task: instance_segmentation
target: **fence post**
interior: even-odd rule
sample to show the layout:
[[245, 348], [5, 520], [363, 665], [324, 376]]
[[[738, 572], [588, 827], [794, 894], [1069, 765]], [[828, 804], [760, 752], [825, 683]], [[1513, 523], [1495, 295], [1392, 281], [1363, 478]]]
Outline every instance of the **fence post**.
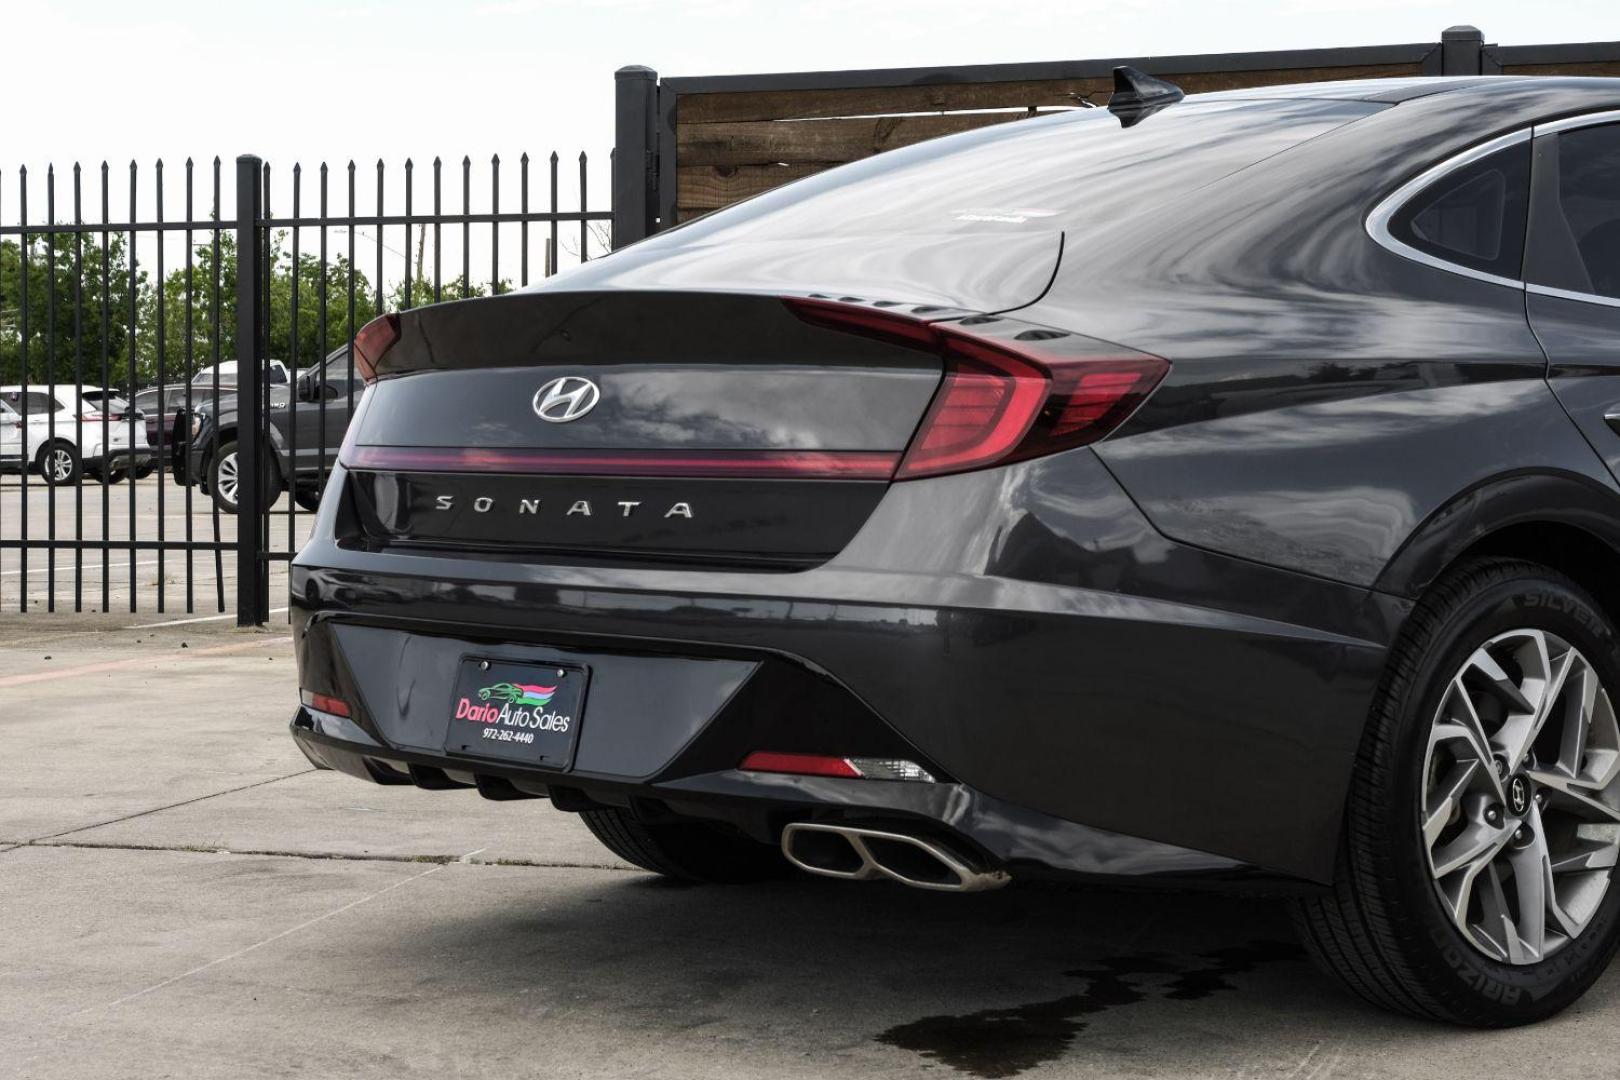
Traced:
[[265, 524], [259, 481], [261, 476], [259, 435], [262, 428], [262, 377], [260, 352], [263, 340], [264, 314], [261, 308], [263, 239], [260, 227], [262, 160], [255, 155], [241, 155], [236, 162], [236, 268], [237, 454], [238, 476], [237, 509], [237, 626], [256, 626], [268, 621], [268, 576], [262, 548]]
[[644, 238], [651, 233], [656, 214], [656, 109], [658, 88], [656, 71], [633, 64], [615, 72], [615, 145], [612, 182], [612, 247], [616, 249]]
[[1441, 43], [1441, 76], [1482, 75], [1482, 56], [1484, 49], [1483, 33], [1476, 27], [1464, 24], [1450, 27], [1443, 31]]

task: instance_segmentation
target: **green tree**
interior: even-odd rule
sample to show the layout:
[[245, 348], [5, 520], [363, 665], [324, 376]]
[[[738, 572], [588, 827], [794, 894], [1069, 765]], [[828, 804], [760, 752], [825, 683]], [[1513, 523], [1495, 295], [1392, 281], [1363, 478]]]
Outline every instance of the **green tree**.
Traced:
[[[386, 296], [386, 310], [398, 311], [435, 304], [435, 290], [432, 281], [423, 279], [418, 272], [411, 280], [408, 294], [403, 280], [397, 282]], [[440, 301], [445, 302], [467, 298], [485, 297], [491, 293], [487, 284], [478, 282], [467, 285], [461, 275], [453, 279], [444, 281], [438, 290]], [[496, 283], [494, 291], [497, 295], [512, 291], [512, 283], [505, 278]]]
[[[25, 244], [14, 240], [0, 241], [0, 383], [22, 382], [25, 356], [29, 383], [74, 382], [80, 373], [86, 385], [123, 385], [128, 374], [130, 297], [132, 290], [139, 296], [148, 285], [145, 271], [130, 275], [125, 235], [92, 233], [29, 235]], [[102, 366], [104, 352], [108, 368], [104, 380]]]
[[[268, 357], [304, 368], [317, 364], [325, 354], [347, 342], [354, 332], [377, 314], [374, 289], [366, 277], [340, 254], [323, 265], [318, 256], [300, 251], [295, 266], [286, 234], [278, 231], [269, 240], [269, 306], [266, 327]], [[233, 236], [220, 237], [218, 290], [214, 292], [214, 253], [211, 239], [195, 248], [189, 288], [185, 267], [169, 272], [162, 286], [161, 335], [159, 331], [159, 301], [154, 290], [144, 296], [137, 349], [144, 380], [155, 381], [161, 357], [165, 382], [177, 382], [218, 359], [239, 359], [236, 344], [237, 251]], [[354, 292], [354, 317], [350, 323], [349, 293]], [[294, 327], [294, 297], [298, 324]], [[326, 300], [323, 321], [321, 300]]]

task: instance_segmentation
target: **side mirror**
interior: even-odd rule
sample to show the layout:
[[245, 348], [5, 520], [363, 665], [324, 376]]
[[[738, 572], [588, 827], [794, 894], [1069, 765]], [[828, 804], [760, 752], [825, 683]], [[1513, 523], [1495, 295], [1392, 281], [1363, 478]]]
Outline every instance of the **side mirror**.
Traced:
[[312, 402], [316, 400], [318, 393], [318, 385], [310, 373], [299, 374], [296, 385], [296, 399], [301, 402]]

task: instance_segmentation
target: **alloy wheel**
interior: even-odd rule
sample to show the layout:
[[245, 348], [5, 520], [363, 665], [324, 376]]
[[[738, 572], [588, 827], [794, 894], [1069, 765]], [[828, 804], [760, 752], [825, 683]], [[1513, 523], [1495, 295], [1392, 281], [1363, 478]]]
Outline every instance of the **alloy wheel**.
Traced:
[[1451, 920], [1476, 949], [1495, 960], [1517, 965], [1537, 964], [1577, 937], [1593, 918], [1610, 885], [1620, 848], [1620, 728], [1609, 696], [1595, 668], [1576, 648], [1552, 633], [1521, 628], [1497, 635], [1477, 649], [1452, 678], [1431, 725], [1425, 761], [1419, 823], [1434, 885]]
[[73, 474], [74, 464], [71, 452], [61, 447], [55, 447], [49, 453], [47, 459], [47, 465], [50, 480], [54, 483], [62, 483], [68, 480]]
[[216, 474], [217, 489], [224, 500], [233, 506], [237, 504], [238, 490], [238, 458], [236, 452], [230, 452], [221, 457], [218, 463]]

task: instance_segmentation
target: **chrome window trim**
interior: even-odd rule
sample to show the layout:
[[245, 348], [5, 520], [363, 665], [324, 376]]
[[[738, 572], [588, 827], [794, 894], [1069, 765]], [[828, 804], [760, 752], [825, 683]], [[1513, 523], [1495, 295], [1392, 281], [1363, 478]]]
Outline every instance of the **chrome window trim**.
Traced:
[[1602, 112], [1578, 115], [1535, 125], [1533, 130], [1536, 137], [1561, 131], [1570, 130], [1620, 121], [1620, 110], [1607, 110]]
[[1378, 203], [1368, 215], [1365, 224], [1366, 231], [1375, 242], [1398, 255], [1421, 264], [1462, 276], [1523, 291], [1527, 288], [1522, 280], [1499, 276], [1447, 261], [1412, 247], [1395, 238], [1389, 229], [1391, 220], [1407, 201], [1451, 172], [1469, 165], [1500, 150], [1528, 141], [1532, 138], [1533, 127], [1526, 127], [1477, 145], [1431, 167], [1404, 184]]
[[1568, 290], [1531, 283], [1526, 283], [1525, 288], [1531, 294], [1540, 295], [1616, 308], [1620, 308], [1620, 298]]

